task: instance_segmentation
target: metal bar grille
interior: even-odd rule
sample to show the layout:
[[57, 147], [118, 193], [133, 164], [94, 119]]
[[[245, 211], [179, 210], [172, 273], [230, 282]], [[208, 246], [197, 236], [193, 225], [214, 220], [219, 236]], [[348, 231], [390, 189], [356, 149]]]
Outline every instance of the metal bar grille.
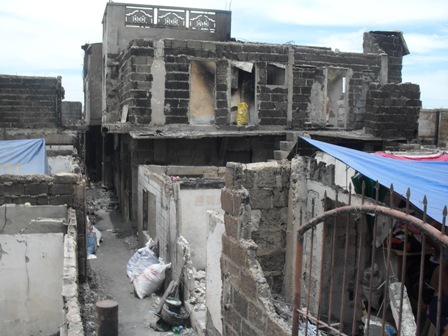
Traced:
[[[424, 199], [425, 211], [421, 214], [413, 214], [409, 204], [410, 189], [406, 195], [404, 211], [393, 208], [397, 200], [392, 185], [390, 189], [389, 206], [380, 205], [378, 201], [378, 184], [376, 184], [376, 200], [369, 200], [370, 204], [366, 204], [363, 190], [361, 205], [347, 205], [339, 204], [337, 192], [334, 208], [314, 217], [314, 209], [316, 200], [312, 200], [312, 219], [303, 225], [303, 213], [300, 211], [300, 227], [297, 234], [292, 335], [297, 336], [301, 324], [307, 336], [310, 325], [314, 324], [318, 335], [370, 335], [375, 328], [381, 328], [380, 334], [388, 336], [391, 329], [399, 335], [407, 335], [415, 331], [415, 335], [428, 335], [428, 326], [432, 324], [435, 330], [435, 335], [440, 335], [442, 324], [443, 296], [448, 294], [444, 292], [444, 266], [448, 272], [447, 254], [448, 238], [445, 233], [447, 211], [446, 206], [443, 212], [443, 222], [439, 224], [426, 217], [426, 198]], [[430, 262], [430, 254], [437, 252], [440, 256], [440, 265]], [[375, 275], [379, 269], [382, 275], [382, 282], [378, 284]], [[314, 249], [320, 246], [321, 250], [318, 258], [313, 258]], [[398, 245], [396, 231], [405, 233]], [[375, 296], [382, 295], [379, 306], [374, 305]], [[316, 286], [317, 294], [313, 298], [311, 286]], [[317, 235], [321, 235], [321, 244], [316, 244]], [[314, 274], [319, 283], [311, 282]], [[415, 243], [415, 237], [420, 237], [420, 244]], [[430, 266], [440, 270], [432, 272]], [[366, 270], [371, 270], [368, 278]], [[428, 277], [432, 274], [431, 284]], [[341, 235], [345, 241], [341, 244]], [[434, 281], [438, 283], [431, 288]], [[327, 235], [330, 239], [325, 243]], [[432, 296], [427, 295], [432, 290]]]

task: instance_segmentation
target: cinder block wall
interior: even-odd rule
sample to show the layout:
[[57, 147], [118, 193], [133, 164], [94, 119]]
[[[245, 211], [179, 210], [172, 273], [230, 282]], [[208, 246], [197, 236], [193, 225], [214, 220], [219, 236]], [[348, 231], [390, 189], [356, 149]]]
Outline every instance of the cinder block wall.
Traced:
[[43, 175], [0, 175], [0, 205], [7, 204], [23, 204], [28, 202], [32, 205], [66, 205], [76, 210], [78, 252], [78, 258], [79, 280], [83, 283], [86, 279], [86, 268], [87, 252], [86, 248], [85, 205], [85, 180], [81, 175], [60, 173], [53, 176]]
[[74, 125], [82, 119], [82, 104], [81, 102], [71, 101], [66, 101], [62, 102], [62, 115], [61, 119], [63, 127], [64, 126], [72, 126]]
[[[301, 47], [302, 46], [230, 42], [197, 41], [166, 39], [155, 48], [154, 42], [146, 40], [134, 40], [123, 54], [115, 55], [114, 61], [109, 65], [108, 89], [108, 112], [114, 112], [119, 121], [124, 104], [129, 106], [128, 121], [132, 124], [150, 124], [155, 109], [154, 104], [158, 106], [157, 114], [161, 114], [165, 124], [188, 124], [190, 89], [190, 64], [193, 59], [211, 60], [216, 62], [215, 89], [215, 125], [229, 125], [230, 117], [231, 67], [233, 62], [249, 62], [255, 65], [255, 78], [256, 124], [263, 125], [291, 126], [300, 127], [317, 113], [323, 113], [325, 103], [320, 95], [325, 86], [324, 67], [337, 67], [351, 70], [348, 80], [348, 107], [349, 118], [347, 128], [358, 129], [363, 126], [367, 89], [371, 82], [380, 80], [381, 58], [380, 54], [343, 53], [325, 48]], [[286, 85], [268, 85], [267, 67], [271, 63], [286, 66]], [[164, 91], [152, 85], [159, 75], [165, 78], [157, 82], [164, 85]], [[160, 60], [156, 68], [153, 64], [155, 59]]]
[[372, 83], [369, 87], [367, 94], [367, 105], [365, 121], [365, 128], [366, 132], [378, 137], [385, 138], [399, 138], [412, 139], [416, 138], [418, 130], [418, 120], [421, 107], [420, 92], [419, 85], [410, 83], [394, 84], [384, 84]]
[[[257, 245], [251, 238], [258, 229], [261, 235], [271, 232], [274, 237], [282, 236], [281, 223], [267, 217], [257, 225], [253, 220], [257, 215], [252, 212], [251, 204], [259, 210], [269, 212], [269, 208], [274, 209], [275, 196], [273, 191], [276, 183], [281, 183], [281, 174], [275, 175], [275, 169], [267, 172], [263, 177], [261, 170], [259, 175], [255, 173], [247, 174], [243, 164], [228, 163], [225, 177], [226, 187], [222, 189], [221, 201], [224, 212], [225, 232], [222, 237], [223, 249], [221, 260], [221, 267], [223, 286], [222, 309], [224, 335], [290, 335], [290, 326], [276, 313], [271, 300], [272, 292], [264, 273], [276, 272], [276, 266], [265, 262], [266, 270], [262, 267], [258, 253], [262, 254], [264, 258], [268, 258], [268, 251], [272, 251], [271, 257], [283, 258], [280, 253], [285, 246], [277, 246]], [[251, 185], [252, 191], [259, 194], [252, 197], [243, 184]], [[287, 167], [278, 166], [277, 171], [284, 169], [286, 174]], [[278, 260], [277, 264], [282, 264], [282, 260]]]
[[64, 97], [64, 90], [61, 83], [61, 77], [42, 77], [22, 76], [0, 75], [0, 128], [28, 128], [32, 129], [45, 128], [55, 128], [61, 125], [61, 102]]
[[446, 148], [448, 147], [448, 109], [442, 109], [440, 110], [439, 131], [439, 141], [438, 143], [439, 147]]
[[151, 106], [153, 76], [151, 73], [151, 67], [154, 57], [154, 42], [147, 40], [134, 40], [120, 57], [116, 56], [118, 60], [109, 66], [109, 73], [106, 79], [112, 90], [107, 93], [107, 113], [111, 112], [116, 114], [116, 118], [120, 121], [124, 105], [128, 105], [128, 112], [127, 121], [132, 124], [149, 124], [151, 121], [151, 115], [152, 111]]

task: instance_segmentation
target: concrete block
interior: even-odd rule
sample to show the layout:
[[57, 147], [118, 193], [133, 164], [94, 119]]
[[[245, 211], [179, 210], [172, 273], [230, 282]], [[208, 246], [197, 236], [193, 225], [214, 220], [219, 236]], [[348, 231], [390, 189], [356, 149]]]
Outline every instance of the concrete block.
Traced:
[[49, 205], [62, 205], [67, 204], [68, 206], [72, 206], [73, 204], [73, 196], [71, 195], [59, 195], [57, 196], [50, 196], [49, 199]]
[[74, 185], [65, 183], [66, 184], [54, 184], [49, 186], [49, 194], [50, 196], [55, 195], [72, 195], [74, 191]]
[[291, 150], [295, 147], [296, 141], [280, 141], [280, 150], [284, 151], [291, 152]]
[[287, 159], [287, 158], [289, 154], [290, 153], [285, 151], [279, 150], [274, 150], [274, 159], [277, 160], [282, 160]]
[[221, 191], [221, 205], [223, 210], [229, 214], [233, 216], [238, 216], [240, 213], [240, 209], [242, 202], [242, 195], [236, 191], [225, 187]]
[[247, 319], [248, 315], [248, 302], [246, 298], [242, 295], [235, 289], [233, 291], [233, 300], [232, 302], [235, 308], [244, 319]]
[[[242, 270], [240, 274], [241, 278], [240, 283], [240, 289], [243, 295], [244, 295], [251, 298], [256, 298], [257, 296], [257, 284], [255, 280], [250, 273], [245, 271], [246, 270]], [[277, 334], [273, 334], [271, 335], [275, 335]]]
[[[241, 332], [241, 321], [242, 321], [241, 317], [237, 312], [237, 310], [232, 306], [228, 309], [223, 311], [223, 314], [224, 320], [236, 333], [236, 335], [242, 335]], [[227, 335], [227, 333], [224, 334]]]
[[243, 176], [243, 165], [239, 163], [232, 162], [228, 162], [226, 166], [226, 174], [225, 178], [226, 186], [230, 187], [239, 188], [241, 187], [241, 180]]
[[36, 204], [39, 205], [47, 205], [49, 204], [48, 199], [48, 195], [46, 194], [41, 194], [36, 196]]
[[74, 184], [78, 182], [78, 178], [79, 179], [77, 174], [67, 173], [60, 173], [55, 175], [54, 176], [54, 184]]
[[279, 169], [276, 167], [266, 167], [262, 169], [261, 169], [256, 172], [256, 186], [260, 188], [273, 188], [277, 186], [276, 174], [277, 175], [278, 175]]
[[24, 184], [22, 183], [5, 182], [3, 185], [3, 191], [5, 196], [12, 195], [10, 196], [19, 195], [23, 195], [25, 192]]
[[269, 335], [284, 336], [288, 336], [291, 334], [291, 330], [284, 320], [282, 320], [279, 318], [274, 320], [274, 319], [275, 318], [271, 317], [267, 319], [266, 328], [266, 334]]
[[266, 321], [266, 317], [263, 313], [263, 312], [262, 308], [257, 305], [257, 304], [250, 301], [248, 303], [248, 320], [251, 324], [259, 326], [259, 328], [265, 330]]
[[289, 190], [285, 188], [283, 189], [279, 188], [275, 188], [273, 191], [273, 206], [276, 207], [286, 207], [288, 206], [288, 202], [289, 196], [288, 198], [289, 193]]
[[44, 194], [48, 193], [48, 184], [43, 182], [44, 183], [34, 183], [26, 184], [24, 189], [24, 193], [28, 195], [33, 195]]
[[273, 190], [271, 189], [264, 189], [258, 188], [256, 189], [252, 189], [250, 193], [250, 204], [253, 210], [254, 209], [268, 209], [273, 207]]
[[223, 254], [224, 254], [229, 257], [229, 259], [237, 265], [238, 265], [243, 268], [248, 267], [248, 261], [247, 263], [248, 256], [246, 253], [246, 251], [239, 246], [235, 240], [231, 238], [226, 235], [223, 235], [222, 239], [223, 247]]
[[240, 237], [239, 233], [240, 229], [240, 223], [238, 219], [238, 217], [232, 216], [228, 214], [225, 214], [224, 217], [225, 231], [228, 236], [238, 240]]

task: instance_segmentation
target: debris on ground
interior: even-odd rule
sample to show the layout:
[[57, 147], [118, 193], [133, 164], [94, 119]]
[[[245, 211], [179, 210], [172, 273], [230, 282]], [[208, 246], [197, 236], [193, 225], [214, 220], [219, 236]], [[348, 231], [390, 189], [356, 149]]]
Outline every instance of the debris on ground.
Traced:
[[194, 291], [190, 293], [189, 304], [192, 305], [194, 310], [197, 311], [206, 310], [206, 275], [205, 271], [201, 270], [197, 271], [193, 268], [193, 276], [195, 285], [194, 286]]
[[115, 210], [119, 209], [119, 203], [117, 198], [112, 191], [106, 188], [101, 186], [101, 182], [95, 183], [91, 182], [86, 188], [86, 203], [89, 216], [90, 215], [96, 215], [95, 212], [99, 210]]
[[274, 307], [278, 315], [288, 323], [292, 323], [292, 311], [291, 306], [292, 305], [287, 302], [286, 298], [279, 294], [273, 294], [273, 301]]

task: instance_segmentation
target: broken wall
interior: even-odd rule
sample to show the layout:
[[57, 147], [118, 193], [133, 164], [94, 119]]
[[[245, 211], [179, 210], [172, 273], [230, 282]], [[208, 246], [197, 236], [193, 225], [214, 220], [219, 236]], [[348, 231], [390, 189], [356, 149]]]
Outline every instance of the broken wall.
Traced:
[[56, 128], [61, 125], [62, 103], [64, 96], [64, 90], [61, 83], [61, 77], [44, 77], [22, 76], [0, 75], [0, 115], [2, 116], [0, 120], [0, 128], [25, 128], [29, 129], [52, 128]]
[[53, 176], [43, 175], [0, 175], [0, 205], [7, 204], [23, 204], [28, 203], [32, 205], [65, 205], [74, 209], [78, 226], [77, 237], [79, 281], [84, 282], [86, 279], [86, 260], [87, 256], [85, 218], [86, 214], [85, 209], [85, 181], [83, 177], [79, 175], [67, 173], [61, 173]]
[[[137, 207], [133, 205], [137, 197], [138, 165], [151, 164], [191, 166], [194, 171], [194, 166], [211, 166], [223, 166], [227, 161], [246, 162], [252, 162], [265, 161], [273, 158], [274, 151], [278, 146], [279, 141], [284, 139], [282, 132], [266, 135], [256, 133], [249, 137], [234, 136], [226, 138], [218, 137], [204, 137], [197, 138], [194, 134], [190, 136], [188, 131], [177, 131], [168, 136], [146, 139], [135, 139], [126, 134], [110, 134], [106, 137], [112, 140], [106, 142], [104, 173], [108, 177], [114, 167], [120, 167], [113, 172], [114, 182], [107, 183], [108, 187], [115, 186], [116, 193], [120, 201], [121, 208], [125, 218], [132, 221], [136, 230], [137, 214]], [[209, 171], [203, 170], [197, 175], [211, 176]]]
[[[139, 166], [138, 185], [138, 229], [139, 245], [146, 243], [144, 235], [144, 220], [147, 219], [146, 231], [152, 232], [155, 235], [150, 237], [154, 240], [158, 241], [159, 255], [166, 263], [172, 262], [176, 257], [175, 252], [176, 241], [178, 229], [178, 202], [179, 186], [172, 183], [169, 177], [151, 172], [151, 170], [144, 166]], [[151, 200], [151, 204], [146, 207], [144, 207], [144, 191]], [[151, 213], [144, 213], [144, 208], [146, 211]]]
[[385, 84], [371, 83], [367, 95], [367, 105], [365, 121], [365, 132], [381, 138], [397, 138], [395, 139], [404, 138], [409, 140], [417, 137], [418, 127], [418, 119], [422, 103], [420, 99], [420, 90], [419, 85], [410, 83], [392, 84]]
[[[227, 163], [226, 186], [222, 191], [221, 200], [224, 214], [225, 232], [222, 237], [223, 251], [221, 259], [221, 268], [223, 285], [222, 306], [222, 313], [223, 335], [240, 335], [244, 334], [271, 335], [289, 335], [291, 331], [289, 325], [277, 315], [272, 302], [272, 292], [267, 280], [264, 276], [265, 269], [261, 266], [258, 256], [258, 246], [251, 238], [253, 231], [257, 232], [256, 221], [252, 223], [252, 212], [251, 203], [260, 210], [268, 210], [273, 207], [274, 195], [273, 191], [277, 184], [281, 182], [281, 175], [275, 176], [275, 171], [287, 170], [286, 166], [275, 163], [278, 167], [271, 166], [267, 173], [274, 181], [268, 181], [264, 179], [269, 177], [261, 175], [264, 170], [260, 169], [260, 176], [251, 181], [250, 174], [245, 174], [245, 168], [242, 164]], [[271, 222], [266, 218], [265, 227], [260, 223], [260, 230], [272, 229], [283, 230], [281, 223]], [[258, 196], [252, 202], [252, 197], [244, 186], [244, 183], [251, 183], [254, 189], [260, 187]], [[269, 268], [265, 271], [276, 271], [268, 264], [264, 264]], [[255, 202], [267, 202], [264, 208], [262, 204]], [[265, 190], [263, 184], [269, 184]], [[267, 251], [265, 245], [261, 250]]]
[[[224, 184], [223, 180], [224, 168], [219, 167], [203, 166], [190, 167], [186, 166], [162, 166], [148, 165], [139, 167], [137, 195], [138, 203], [137, 225], [139, 237], [143, 237], [144, 233], [149, 234], [154, 240], [156, 236], [162, 246], [168, 250], [170, 245], [172, 249], [178, 236], [183, 236], [189, 244], [192, 266], [199, 270], [206, 268], [207, 210], [220, 210], [220, 189]], [[169, 254], [170, 259], [165, 259], [168, 255], [164, 254], [164, 260], [172, 260], [173, 254]]]
[[199, 179], [188, 185], [181, 183], [179, 196], [181, 216], [180, 216], [179, 235], [182, 235], [189, 243], [192, 254], [192, 259], [194, 267], [198, 270], [205, 270], [207, 263], [207, 248], [206, 250], [208, 232], [206, 223], [208, 218], [207, 213], [208, 210], [217, 211], [221, 211], [220, 192], [224, 184], [222, 178], [213, 185], [202, 184]]
[[387, 55], [387, 62], [384, 66], [386, 71], [387, 79], [385, 82], [392, 83], [402, 83], [402, 70], [403, 56], [410, 54], [405, 41], [402, 32], [398, 31], [370, 31], [363, 34], [363, 47], [364, 53], [374, 53]]
[[[303, 269], [308, 271], [312, 262], [311, 273], [304, 271], [302, 275], [301, 302], [301, 308], [307, 307], [313, 315], [317, 316], [320, 308], [320, 316], [328, 316], [330, 302], [328, 293], [331, 285], [332, 291], [331, 320], [337, 322], [341, 316], [340, 310], [342, 299], [345, 303], [342, 321], [345, 329], [351, 327], [355, 299], [354, 290], [356, 283], [355, 277], [358, 257], [356, 253], [356, 245], [360, 238], [366, 239], [365, 234], [354, 225], [347, 229], [345, 221], [329, 221], [307, 232], [304, 238], [303, 253]], [[288, 233], [285, 284], [287, 284], [285, 290], [287, 297], [293, 293], [294, 284], [293, 275], [295, 271], [295, 255], [297, 240], [297, 230], [313, 218], [335, 207], [336, 198], [339, 206], [350, 204], [361, 204], [361, 198], [348, 193], [354, 188], [347, 187], [342, 175], [346, 174], [343, 165], [336, 169], [332, 158], [327, 155], [319, 155], [319, 163], [315, 158], [296, 156], [291, 163], [291, 183], [290, 206], [292, 213], [288, 228]], [[345, 244], [350, 241], [347, 257], [346, 289], [342, 290], [344, 278], [344, 260]], [[336, 243], [334, 252], [330, 247], [333, 232], [336, 238]], [[335, 177], [339, 175], [336, 180], [343, 182], [341, 186], [335, 184]], [[336, 257], [334, 265], [331, 264], [332, 256]], [[313, 248], [311, 258], [311, 245]]]
[[84, 335], [79, 311], [78, 292], [77, 288], [78, 276], [76, 241], [76, 215], [72, 209], [68, 210], [66, 206], [39, 206], [6, 204], [0, 207], [4, 214], [2, 218], [5, 222], [1, 225], [0, 238], [0, 275], [1, 279], [0, 312], [2, 319], [0, 323], [4, 335], [34, 334], [37, 330], [41, 333], [49, 335], [58, 334], [64, 330], [70, 330], [69, 335]]
[[222, 335], [223, 332], [222, 323], [221, 302], [222, 294], [221, 265], [222, 245], [222, 236], [225, 231], [224, 220], [223, 215], [218, 213], [209, 211], [207, 214], [208, 216], [208, 231], [206, 243], [207, 256], [206, 261], [206, 302], [207, 306], [206, 313], [206, 335], [213, 336]]

